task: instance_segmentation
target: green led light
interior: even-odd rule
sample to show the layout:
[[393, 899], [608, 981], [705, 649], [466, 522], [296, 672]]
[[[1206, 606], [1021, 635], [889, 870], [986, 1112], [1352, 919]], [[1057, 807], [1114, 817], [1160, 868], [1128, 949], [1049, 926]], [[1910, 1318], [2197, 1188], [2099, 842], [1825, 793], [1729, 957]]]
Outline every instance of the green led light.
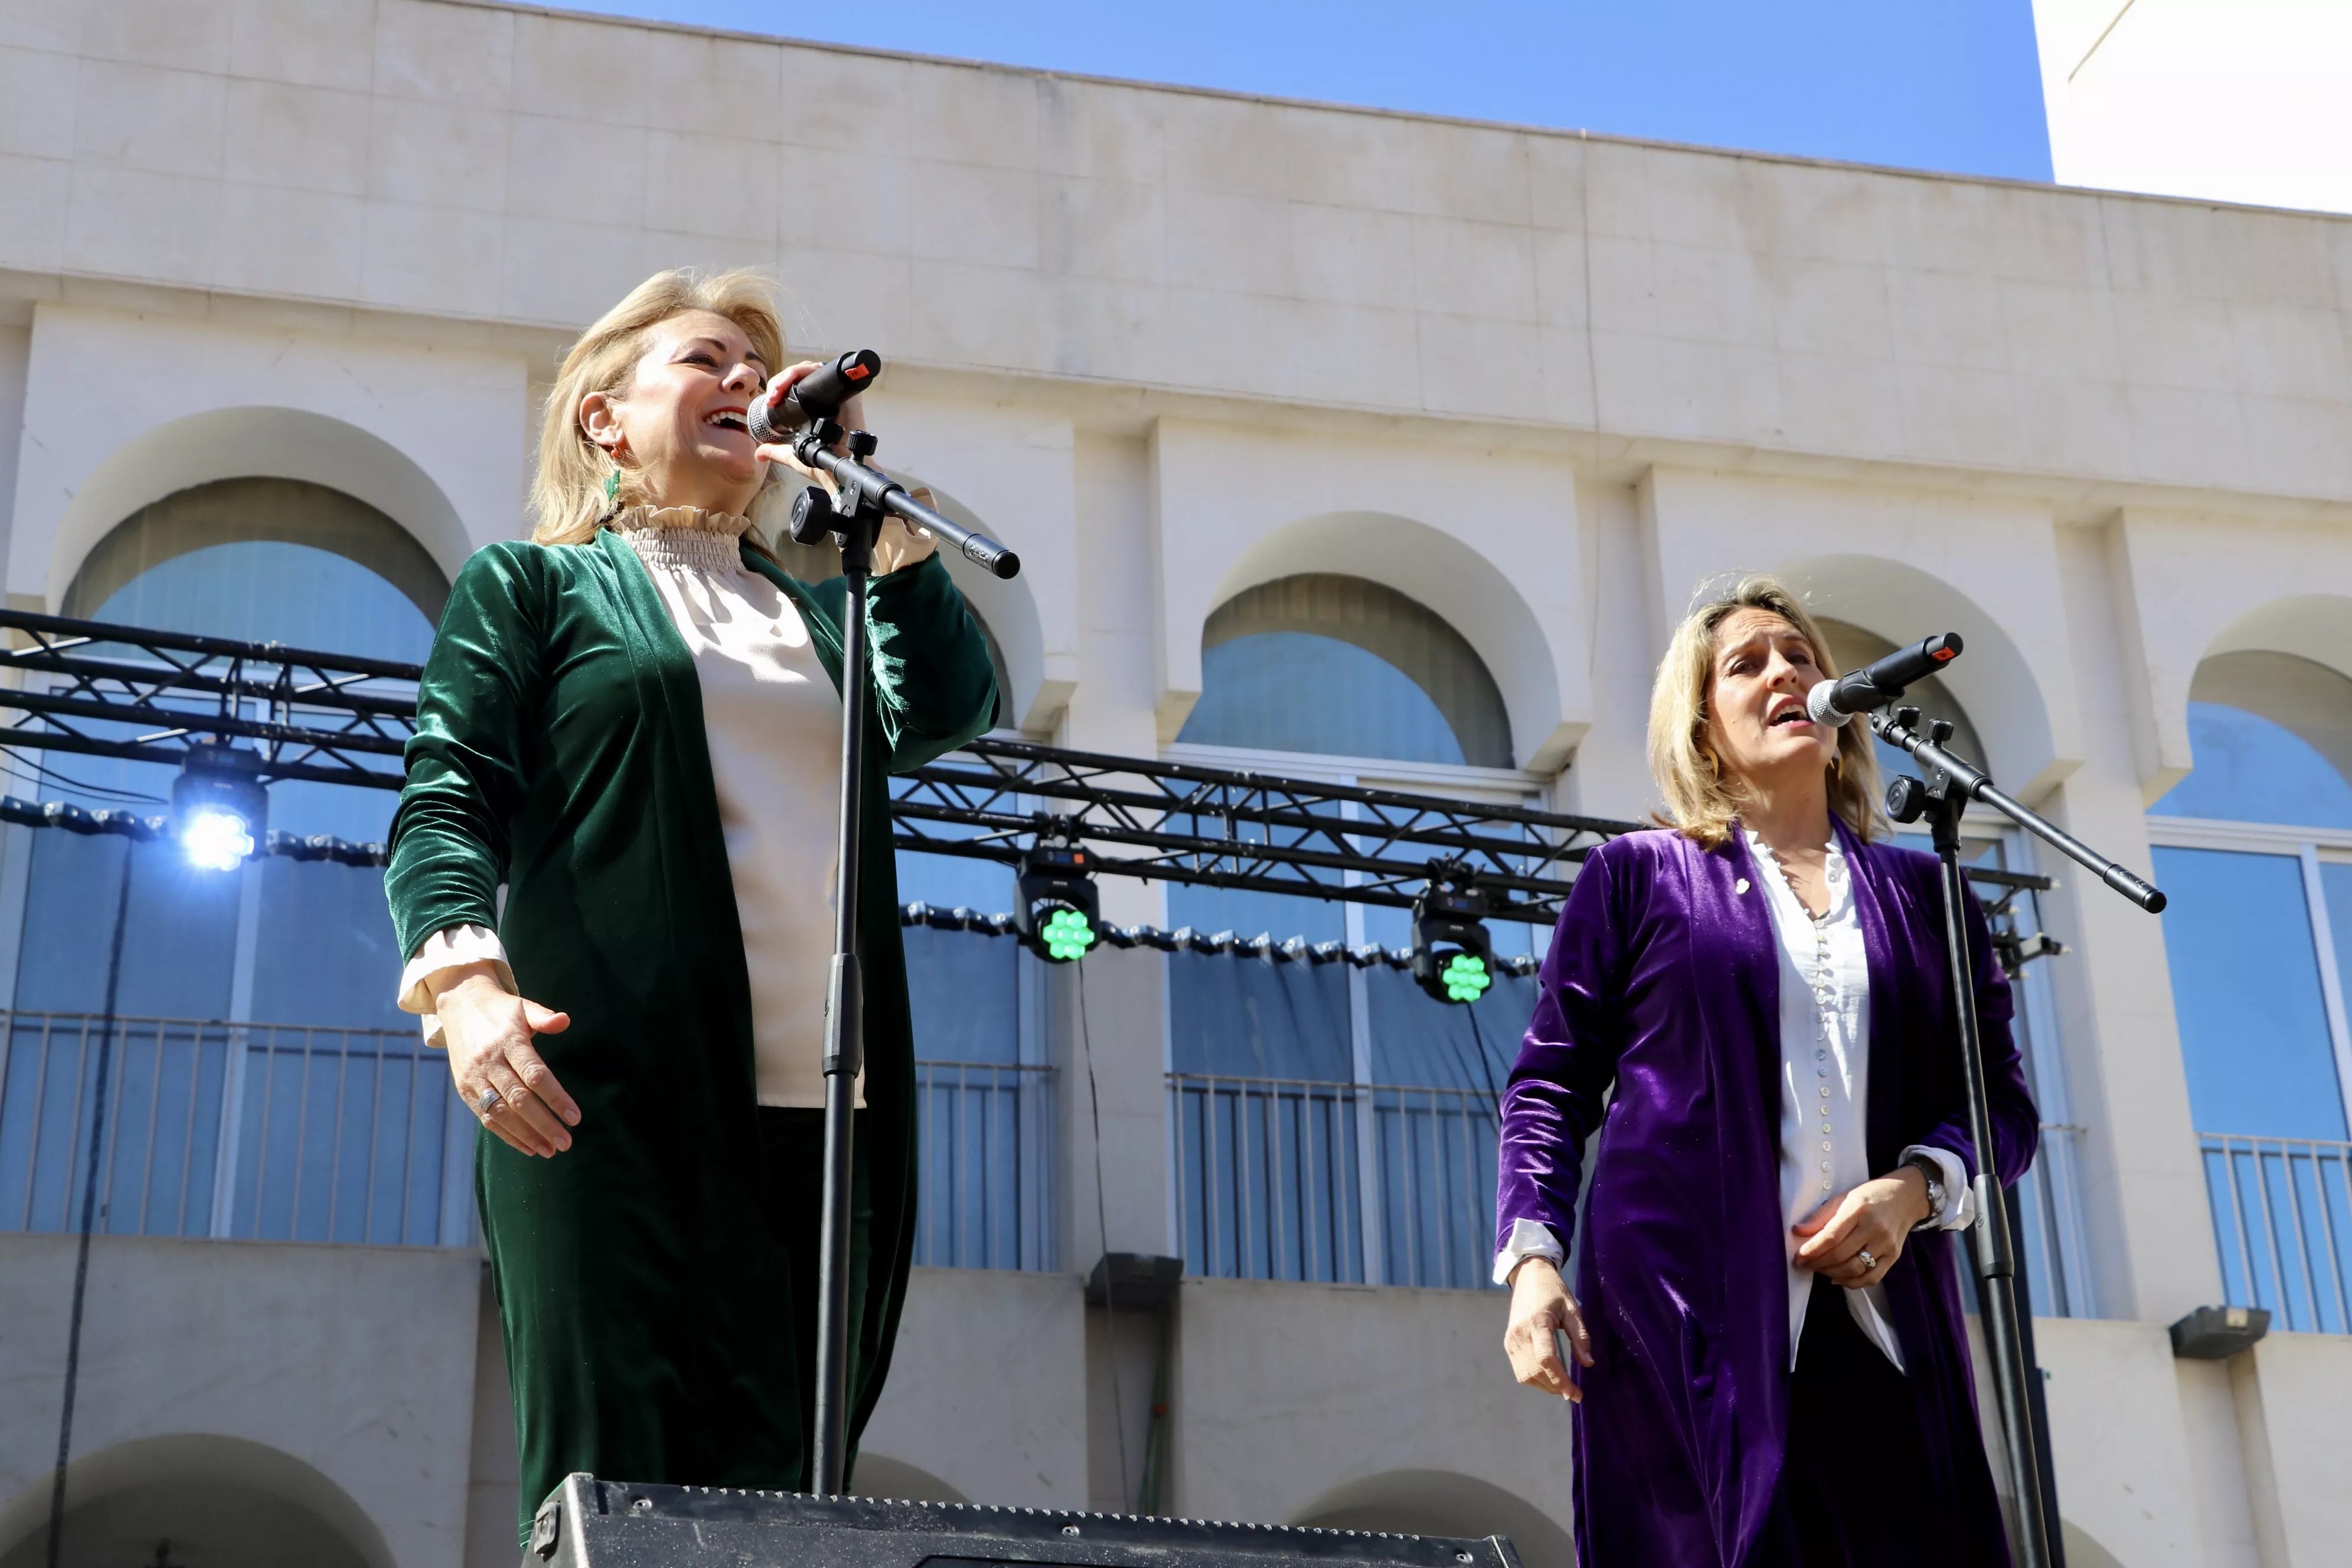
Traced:
[[1484, 962], [1473, 954], [1456, 952], [1447, 962], [1439, 977], [1451, 1002], [1474, 1003], [1491, 986], [1492, 979]]
[[1097, 938], [1086, 915], [1076, 910], [1063, 908], [1053, 912], [1038, 933], [1048, 955], [1054, 961], [1066, 962], [1080, 959]]

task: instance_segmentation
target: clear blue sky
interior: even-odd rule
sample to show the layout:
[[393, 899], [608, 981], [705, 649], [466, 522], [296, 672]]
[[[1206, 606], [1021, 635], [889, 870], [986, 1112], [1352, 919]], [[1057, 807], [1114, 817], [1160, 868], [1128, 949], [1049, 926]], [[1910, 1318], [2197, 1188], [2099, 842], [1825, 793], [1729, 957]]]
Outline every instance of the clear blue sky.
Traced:
[[2029, 0], [1186, 0], [1186, 4], [1057, 3], [1048, 0], [877, 0], [828, 5], [756, 0], [568, 0], [569, 8], [1097, 75], [1949, 172], [2047, 180], [2052, 174]]

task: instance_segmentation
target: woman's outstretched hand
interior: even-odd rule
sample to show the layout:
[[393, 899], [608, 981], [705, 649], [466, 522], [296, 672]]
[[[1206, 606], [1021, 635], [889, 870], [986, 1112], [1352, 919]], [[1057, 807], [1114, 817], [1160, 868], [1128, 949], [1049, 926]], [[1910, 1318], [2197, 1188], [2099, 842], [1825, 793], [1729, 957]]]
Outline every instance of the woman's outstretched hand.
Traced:
[[1802, 1240], [1793, 1258], [1797, 1267], [1817, 1271], [1841, 1286], [1856, 1289], [1880, 1283], [1901, 1255], [1909, 1232], [1930, 1215], [1925, 1176], [1916, 1166], [1906, 1164], [1891, 1176], [1870, 1180], [1824, 1202], [1791, 1229]]
[[[874, 575], [886, 575], [901, 567], [918, 563], [936, 552], [936, 540], [929, 529], [911, 526], [894, 515], [886, 519], [878, 531], [871, 563]], [[833, 497], [838, 495], [838, 486], [829, 475], [801, 461], [788, 445], [775, 444], [756, 447], [758, 457], [785, 466], [803, 476]], [[800, 380], [821, 366], [822, 361], [793, 363], [774, 376], [761, 395], [772, 415]], [[835, 416], [845, 430], [865, 429], [861, 395], [845, 400]], [[908, 495], [929, 506], [937, 504], [926, 488], [909, 487]]]
[[1556, 1267], [1548, 1258], [1531, 1257], [1522, 1260], [1512, 1274], [1512, 1300], [1505, 1343], [1517, 1382], [1580, 1404], [1581, 1391], [1572, 1381], [1556, 1349], [1555, 1331], [1566, 1331], [1579, 1365], [1590, 1368], [1593, 1363], [1590, 1337], [1576, 1302], [1567, 1290]]
[[[550, 1157], [571, 1147], [570, 1127], [578, 1124], [582, 1113], [534, 1047], [534, 1035], [560, 1033], [568, 1026], [569, 1017], [505, 991], [489, 963], [466, 965], [436, 977], [436, 1007], [456, 1089], [483, 1125], [520, 1153]], [[484, 1112], [484, 1092], [495, 1089], [499, 1099], [496, 1109]]]

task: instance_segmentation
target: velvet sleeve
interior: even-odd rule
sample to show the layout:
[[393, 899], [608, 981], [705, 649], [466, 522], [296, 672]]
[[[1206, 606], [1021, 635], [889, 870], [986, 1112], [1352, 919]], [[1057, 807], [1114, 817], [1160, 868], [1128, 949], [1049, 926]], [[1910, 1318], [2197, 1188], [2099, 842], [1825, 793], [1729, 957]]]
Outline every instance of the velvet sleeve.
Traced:
[[[1997, 961], [1985, 912], [1971, 889], [1965, 905], [1990, 1123], [1995, 1143], [1993, 1168], [2001, 1187], [2012, 1185], [2030, 1166], [2038, 1143], [2039, 1113], [2032, 1099], [2013, 1031], [2014, 1002], [2011, 984]], [[1942, 1120], [1916, 1142], [1952, 1151], [1973, 1176], [1979, 1168], [1975, 1142], [1969, 1131], [1964, 1061], [1954, 1035], [1953, 1048], [1937, 1053], [1937, 1096]], [[1940, 904], [1940, 888], [1931, 887], [1927, 892]], [[1939, 945], [1936, 959], [1946, 962]]]
[[448, 597], [419, 686], [415, 732], [404, 747], [405, 781], [390, 834], [386, 892], [404, 961], [436, 931], [465, 924], [496, 927], [496, 891], [506, 874], [510, 821], [526, 786], [526, 722], [535, 705], [541, 660], [543, 583], [529, 545], [501, 544], [479, 550], [462, 568]]
[[[867, 595], [870, 657], [877, 717], [891, 748], [890, 769], [898, 772], [918, 767], [986, 732], [996, 721], [1000, 700], [986, 639], [938, 555], [868, 581]], [[840, 623], [846, 596], [846, 580], [835, 578], [813, 589], [824, 612]]]
[[1566, 900], [1538, 978], [1538, 999], [1502, 1101], [1498, 1150], [1497, 1249], [1507, 1247], [1516, 1221], [1532, 1221], [1548, 1226], [1564, 1250], [1571, 1246], [1584, 1145], [1601, 1120], [1604, 1098], [1614, 1080], [1622, 1036], [1624, 972], [1631, 921], [1624, 872], [1612, 846], [1589, 857]]

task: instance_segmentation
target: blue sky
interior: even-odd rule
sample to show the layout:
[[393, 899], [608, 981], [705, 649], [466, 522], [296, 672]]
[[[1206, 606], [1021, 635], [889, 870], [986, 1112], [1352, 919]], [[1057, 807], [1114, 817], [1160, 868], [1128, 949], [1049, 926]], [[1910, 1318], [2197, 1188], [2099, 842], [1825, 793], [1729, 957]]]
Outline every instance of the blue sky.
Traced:
[[1189, 0], [1182, 5], [1055, 4], [1046, 0], [875, 0], [827, 6], [748, 0], [568, 0], [568, 8], [1097, 75], [1949, 172], [2048, 180], [2051, 169], [2029, 0], [1453, 0], [1445, 5], [1388, 0]]

